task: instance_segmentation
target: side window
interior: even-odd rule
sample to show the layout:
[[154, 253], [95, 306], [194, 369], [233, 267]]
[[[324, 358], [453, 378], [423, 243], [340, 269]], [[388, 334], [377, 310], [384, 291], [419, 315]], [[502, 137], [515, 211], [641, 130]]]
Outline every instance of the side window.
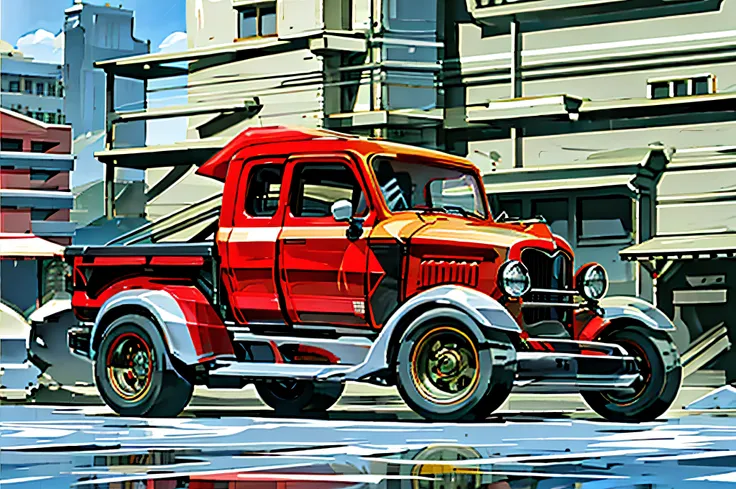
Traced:
[[251, 173], [248, 184], [245, 202], [245, 212], [249, 215], [255, 217], [271, 217], [277, 213], [283, 172], [283, 165], [264, 164], [256, 166], [251, 169]]
[[305, 164], [297, 168], [294, 178], [291, 207], [292, 213], [295, 217], [331, 217], [331, 205], [340, 200], [349, 200], [353, 205], [353, 215], [361, 215], [365, 213], [366, 207], [364, 195], [351, 169], [343, 164]]

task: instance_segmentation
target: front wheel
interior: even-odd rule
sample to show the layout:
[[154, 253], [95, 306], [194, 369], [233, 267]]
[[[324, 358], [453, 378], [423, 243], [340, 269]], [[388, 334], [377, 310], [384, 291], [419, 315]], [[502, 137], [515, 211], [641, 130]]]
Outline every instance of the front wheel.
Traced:
[[476, 336], [468, 326], [468, 318], [458, 311], [447, 309], [441, 309], [426, 312], [414, 321], [401, 341], [396, 360], [398, 388], [403, 399], [412, 410], [427, 419], [437, 421], [450, 421], [485, 418], [503, 403], [511, 389], [514, 375], [507, 375], [515, 366], [515, 351], [504, 334], [496, 338], [488, 338], [480, 345]]
[[193, 384], [173, 367], [163, 341], [154, 324], [148, 318], [130, 313], [115, 320], [105, 329], [96, 358], [94, 368], [95, 381], [100, 395], [107, 405], [120, 415], [142, 417], [172, 417], [177, 415], [189, 404], [193, 391]]
[[293, 416], [306, 412], [317, 413], [325, 412], [336, 403], [342, 394], [345, 386], [341, 383], [286, 380], [282, 381], [259, 382], [255, 384], [256, 389], [263, 402], [273, 409], [279, 416]]
[[595, 412], [608, 420], [620, 422], [643, 422], [655, 420], [669, 409], [678, 395], [682, 379], [682, 371], [676, 346], [667, 333], [651, 330], [641, 325], [629, 325], [606, 336], [601, 340], [622, 346], [630, 356], [634, 357], [641, 374], [639, 379], [632, 385], [633, 391], [629, 393], [607, 392], [583, 392], [584, 399]]

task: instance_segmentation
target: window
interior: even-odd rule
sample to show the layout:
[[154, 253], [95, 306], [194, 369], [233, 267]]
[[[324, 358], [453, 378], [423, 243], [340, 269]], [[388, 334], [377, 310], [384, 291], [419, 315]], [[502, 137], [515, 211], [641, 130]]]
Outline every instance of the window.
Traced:
[[278, 207], [283, 171], [283, 167], [279, 165], [267, 164], [254, 167], [251, 171], [251, 176], [248, 185], [245, 206], [245, 211], [249, 216], [258, 217], [270, 217], [276, 214]]
[[53, 97], [57, 96], [56, 95], [56, 83], [49, 83], [48, 86], [48, 90], [47, 92], [48, 96]]
[[470, 218], [486, 218], [486, 198], [475, 173], [464, 169], [430, 160], [415, 160], [405, 161], [378, 157], [374, 157], [370, 163], [388, 209], [392, 212], [411, 211], [459, 215]]
[[36, 95], [42, 96], [45, 95], [45, 84], [43, 83], [36, 83]]
[[20, 81], [14, 80], [16, 81], [10, 81], [9, 84], [9, 91], [12, 93], [19, 93], [20, 91]]
[[522, 213], [522, 200], [501, 200], [499, 205], [500, 209], [497, 211], [497, 215], [499, 215], [505, 211], [509, 218], [516, 218], [520, 219], [523, 218]]
[[633, 231], [632, 202], [630, 198], [625, 196], [609, 196], [605, 197], [578, 198], [578, 217], [577, 231], [579, 239], [610, 239], [621, 238], [630, 239]]
[[277, 35], [276, 16], [276, 8], [273, 4], [269, 6], [253, 7], [240, 9], [238, 13], [238, 37], [241, 39], [256, 37], [263, 37]]
[[568, 239], [569, 235], [568, 230], [568, 222], [569, 218], [568, 207], [568, 199], [545, 199], [543, 200], [536, 200], [532, 202], [532, 211], [533, 215], [543, 217], [549, 225], [553, 233]]
[[701, 95], [711, 93], [711, 89], [710, 88], [713, 83], [713, 77], [703, 77], [699, 78], [693, 78], [693, 93], [696, 95]]
[[32, 141], [31, 146], [31, 152], [38, 153], [43, 153], [45, 149], [45, 144], [42, 142], [36, 141]]
[[5, 151], [14, 151], [18, 152], [22, 151], [23, 145], [23, 141], [19, 139], [2, 138], [0, 142], [0, 150]]
[[365, 199], [351, 169], [342, 164], [305, 164], [298, 168], [294, 178], [294, 190], [291, 205], [292, 214], [296, 217], [326, 217], [331, 216], [331, 208], [334, 203], [340, 200], [349, 200], [353, 205], [353, 215], [365, 214], [366, 208]]
[[681, 96], [688, 96], [688, 80], [678, 80], [674, 82], [674, 96], [678, 97]]
[[661, 82], [659, 83], [654, 83], [650, 84], [651, 94], [651, 99], [658, 99], [667, 98], [670, 96], [669, 87], [669, 82]]
[[29, 80], [25, 80], [24, 83], [24, 93], [29, 94], [33, 94], [33, 83]]

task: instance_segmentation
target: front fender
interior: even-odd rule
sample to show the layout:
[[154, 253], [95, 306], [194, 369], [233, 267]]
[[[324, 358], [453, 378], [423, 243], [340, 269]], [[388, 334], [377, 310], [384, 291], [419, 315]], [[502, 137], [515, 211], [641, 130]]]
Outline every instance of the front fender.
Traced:
[[[96, 355], [97, 341], [107, 325], [111, 314], [116, 315], [122, 308], [139, 310], [144, 309], [150, 314], [157, 324], [170, 354], [187, 365], [194, 365], [218, 355], [233, 353], [226, 328], [213, 311], [208, 311], [209, 304], [197, 288], [185, 286], [174, 286], [169, 289], [158, 290], [138, 289], [122, 291], [112, 296], [103, 304], [96, 317], [91, 336], [90, 358], [94, 359]], [[203, 310], [210, 313], [203, 318], [196, 314]], [[189, 307], [196, 304], [200, 307]]]
[[623, 319], [632, 319], [653, 330], [666, 331], [674, 331], [675, 327], [671, 320], [661, 311], [652, 304], [639, 298], [622, 296], [603, 298], [599, 303], [601, 314], [592, 318], [582, 329], [578, 339], [588, 341], [594, 340], [615, 321]]
[[417, 312], [426, 310], [433, 307], [451, 307], [464, 313], [476, 323], [480, 331], [487, 329], [502, 331], [507, 333], [520, 334], [521, 329], [516, 321], [500, 303], [491, 297], [476, 290], [461, 286], [453, 285], [443, 285], [419, 293], [407, 301], [392, 314], [384, 326], [363, 362], [347, 372], [337, 373], [331, 376], [340, 376], [345, 380], [358, 380], [366, 378], [388, 368], [391, 362], [389, 355], [391, 343], [399, 340], [399, 336], [403, 333], [401, 327], [406, 325], [406, 321], [412, 319], [417, 316]]

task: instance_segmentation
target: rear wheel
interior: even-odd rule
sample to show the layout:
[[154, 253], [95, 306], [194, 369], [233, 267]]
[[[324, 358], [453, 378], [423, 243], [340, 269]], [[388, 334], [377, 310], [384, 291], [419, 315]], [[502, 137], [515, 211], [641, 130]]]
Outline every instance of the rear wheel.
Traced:
[[121, 415], [127, 416], [171, 417], [178, 415], [190, 401], [193, 390], [193, 384], [177, 371], [169, 358], [163, 341], [154, 324], [148, 318], [132, 314], [120, 317], [111, 323], [104, 332], [96, 357], [94, 368], [95, 379], [98, 390], [102, 398], [108, 406]]
[[411, 409], [427, 419], [439, 421], [450, 421], [468, 418], [484, 418], [504, 402], [514, 380], [503, 373], [507, 363], [514, 364], [513, 348], [508, 359], [504, 348], [496, 348], [496, 344], [502, 345], [508, 339], [488, 340], [491, 346], [479, 344], [475, 335], [468, 326], [468, 319], [461, 312], [450, 309], [440, 309], [425, 313], [414, 321], [409, 327], [408, 333], [402, 338], [397, 357], [396, 365], [399, 391], [403, 399]]
[[343, 383], [285, 380], [282, 381], [259, 382], [255, 384], [256, 389], [263, 402], [273, 409], [278, 415], [291, 416], [307, 412], [318, 413], [326, 411], [335, 404], [342, 394], [344, 387]]
[[609, 420], [623, 422], [644, 422], [654, 420], [666, 412], [675, 400], [678, 394], [682, 379], [682, 372], [676, 346], [670, 337], [665, 332], [655, 331], [640, 325], [631, 325], [613, 332], [601, 339], [604, 341], [621, 345], [630, 356], [634, 357], [641, 374], [640, 378], [632, 385], [633, 392], [621, 393], [613, 391], [585, 392], [582, 395], [591, 408], [600, 415]]

